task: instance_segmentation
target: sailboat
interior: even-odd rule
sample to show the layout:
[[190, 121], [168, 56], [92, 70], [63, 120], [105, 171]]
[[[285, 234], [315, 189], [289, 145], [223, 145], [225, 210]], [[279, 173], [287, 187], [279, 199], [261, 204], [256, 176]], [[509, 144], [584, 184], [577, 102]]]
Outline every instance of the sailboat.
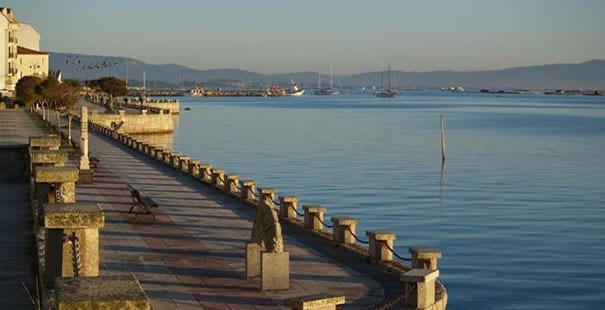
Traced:
[[291, 85], [290, 86], [287, 90], [287, 94], [288, 96], [299, 97], [304, 95], [305, 89], [301, 88], [298, 88], [298, 87], [294, 81], [291, 81]]
[[318, 71], [318, 88], [319, 89], [314, 92], [315, 95], [339, 95], [340, 91], [333, 88], [333, 69], [331, 64], [330, 66], [330, 87], [328, 88], [321, 88], [321, 75]]
[[398, 91], [391, 88], [391, 66], [389, 62], [388, 67], [388, 75], [387, 79], [388, 83], [388, 88], [384, 89], [384, 88], [375, 92], [374, 95], [377, 97], [394, 97], [399, 95]]

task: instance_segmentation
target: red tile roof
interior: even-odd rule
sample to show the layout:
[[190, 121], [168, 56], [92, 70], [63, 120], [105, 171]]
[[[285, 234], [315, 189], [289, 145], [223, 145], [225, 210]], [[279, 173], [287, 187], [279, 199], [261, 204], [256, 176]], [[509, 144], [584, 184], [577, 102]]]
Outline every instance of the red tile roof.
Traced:
[[17, 54], [21, 54], [38, 55], [48, 55], [48, 53], [34, 50], [26, 48], [21, 46], [17, 46]]

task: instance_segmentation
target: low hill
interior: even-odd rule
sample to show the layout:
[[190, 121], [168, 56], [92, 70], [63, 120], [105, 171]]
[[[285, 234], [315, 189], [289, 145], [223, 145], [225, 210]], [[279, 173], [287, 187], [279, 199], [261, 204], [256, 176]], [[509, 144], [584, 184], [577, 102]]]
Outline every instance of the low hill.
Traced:
[[[188, 88], [196, 84], [208, 87], [222, 87], [255, 88], [273, 84], [287, 85], [291, 81], [295, 81], [300, 85], [307, 87], [317, 87], [317, 72], [300, 72], [281, 74], [265, 74], [236, 69], [199, 70], [176, 64], [149, 64], [135, 59], [119, 57], [50, 52], [50, 68], [62, 70], [64, 78], [89, 79], [111, 75], [123, 78], [128, 74], [129, 84], [134, 86], [142, 85], [144, 72], [148, 87], [169, 87]], [[485, 71], [444, 71], [422, 72], [392, 71], [391, 84], [400, 87], [439, 88], [446, 86], [461, 86], [465, 88], [516, 89], [545, 89], [572, 88], [605, 89], [605, 60], [593, 60], [575, 64], [554, 64]], [[334, 75], [334, 83], [340, 87], [380, 86], [382, 82], [386, 83], [387, 76], [386, 72], [370, 72], [354, 75]], [[322, 82], [327, 83], [328, 76], [322, 75]]]

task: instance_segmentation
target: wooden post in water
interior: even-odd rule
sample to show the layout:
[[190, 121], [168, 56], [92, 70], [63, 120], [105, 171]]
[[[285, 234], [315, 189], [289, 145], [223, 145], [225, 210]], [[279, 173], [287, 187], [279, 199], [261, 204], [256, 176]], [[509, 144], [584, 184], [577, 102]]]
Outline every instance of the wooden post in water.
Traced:
[[442, 163], [445, 162], [446, 158], [445, 141], [445, 136], [444, 119], [443, 115], [440, 115], [440, 119], [441, 135], [441, 145], [442, 159]]

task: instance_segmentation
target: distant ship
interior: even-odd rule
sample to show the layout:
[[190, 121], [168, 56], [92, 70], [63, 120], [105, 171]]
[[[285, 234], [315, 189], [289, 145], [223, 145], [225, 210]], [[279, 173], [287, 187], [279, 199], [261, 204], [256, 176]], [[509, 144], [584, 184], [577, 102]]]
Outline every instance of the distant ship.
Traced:
[[297, 85], [292, 80], [290, 88], [288, 88], [287, 93], [288, 96], [297, 97], [303, 96], [305, 91], [305, 89], [299, 89]]
[[326, 95], [330, 96], [335, 95], [340, 95], [340, 91], [336, 89], [333, 88], [333, 76], [332, 78], [333, 72], [332, 65], [330, 65], [330, 87], [328, 88], [321, 88], [321, 75], [318, 71], [318, 89], [313, 93], [316, 95]]
[[385, 89], [384, 88], [375, 92], [374, 95], [377, 97], [394, 97], [400, 95], [399, 91], [395, 90], [391, 88], [391, 67], [389, 63], [388, 66], [388, 75], [387, 79], [388, 83], [388, 87]]
[[190, 96], [198, 97], [202, 97], [204, 94], [204, 89], [198, 86], [194, 86], [190, 91]]

